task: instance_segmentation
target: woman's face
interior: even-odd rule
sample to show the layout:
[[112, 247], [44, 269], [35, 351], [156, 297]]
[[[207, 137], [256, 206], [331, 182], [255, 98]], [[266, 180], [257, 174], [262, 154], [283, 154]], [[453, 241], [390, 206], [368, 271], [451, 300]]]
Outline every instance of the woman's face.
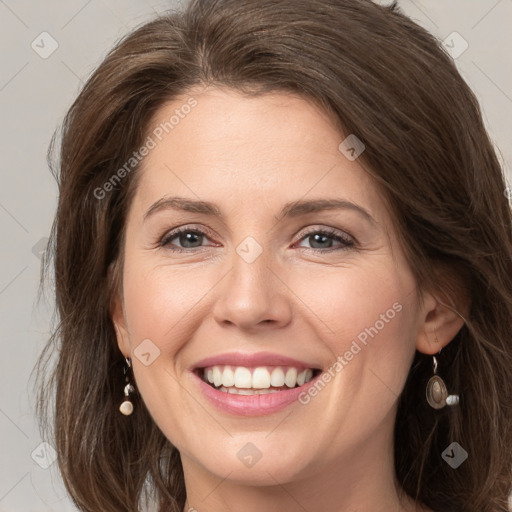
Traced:
[[[339, 148], [344, 139], [326, 115], [304, 99], [288, 94], [270, 94], [251, 99], [229, 90], [212, 88], [192, 94], [197, 105], [186, 96], [166, 105], [156, 116], [137, 191], [127, 217], [122, 299], [112, 310], [121, 351], [132, 358], [136, 387], [158, 427], [181, 452], [185, 475], [196, 472], [258, 485], [297, 481], [350, 460], [350, 472], [354, 475], [392, 457], [390, 450], [397, 400], [406, 380], [424, 318], [417, 297], [415, 281], [400, 248], [388, 213], [373, 181], [358, 162], [353, 138]], [[156, 130], [177, 113], [182, 112], [167, 133]], [[204, 381], [208, 376], [224, 388], [218, 390]]]

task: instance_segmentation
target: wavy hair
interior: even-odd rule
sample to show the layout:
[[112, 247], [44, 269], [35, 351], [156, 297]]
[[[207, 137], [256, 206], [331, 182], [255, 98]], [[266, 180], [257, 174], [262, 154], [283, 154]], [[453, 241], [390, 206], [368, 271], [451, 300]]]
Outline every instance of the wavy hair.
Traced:
[[[437, 39], [402, 13], [395, 3], [387, 8], [366, 0], [193, 0], [183, 12], [168, 11], [124, 36], [90, 76], [65, 116], [60, 133], [54, 132], [47, 157], [59, 184], [58, 206], [43, 267], [42, 284], [54, 277], [57, 322], [38, 363], [39, 393], [38, 407], [43, 435], [54, 445], [65, 486], [80, 511], [137, 511], [150, 496], [160, 511], [182, 512], [186, 495], [179, 453], [153, 421], [140, 396], [135, 396], [135, 412], [127, 421], [117, 410], [123, 395], [123, 363], [110, 314], [112, 295], [121, 288], [125, 219], [136, 187], [138, 165], [99, 199], [97, 192], [143, 143], [151, 130], [152, 118], [161, 106], [197, 86], [217, 84], [252, 96], [276, 91], [299, 95], [312, 101], [338, 122], [341, 134], [357, 134], [367, 148], [358, 160], [373, 177], [389, 209], [419, 289], [438, 292], [464, 319], [464, 325], [440, 355], [439, 370], [449, 389], [462, 397], [459, 406], [434, 411], [425, 402], [425, 384], [432, 371], [431, 358], [417, 351], [398, 405], [394, 447], [396, 476], [402, 488], [413, 498], [438, 512], [505, 512], [511, 487], [512, 444], [512, 220], [502, 168], [484, 126], [478, 101]], [[455, 440], [468, 452], [468, 458], [456, 471], [442, 460], [442, 451]], [[61, 147], [56, 158], [56, 139]]]

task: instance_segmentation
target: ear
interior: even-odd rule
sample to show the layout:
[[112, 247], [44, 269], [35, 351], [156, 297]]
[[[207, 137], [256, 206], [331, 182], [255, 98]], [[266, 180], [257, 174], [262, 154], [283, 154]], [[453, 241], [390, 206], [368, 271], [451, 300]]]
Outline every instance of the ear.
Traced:
[[468, 299], [460, 287], [458, 289], [458, 294], [455, 301], [450, 299], [448, 295], [443, 293], [432, 293], [428, 292], [424, 293], [421, 310], [420, 323], [416, 345], [416, 348], [419, 352], [430, 355], [434, 355], [451, 342], [463, 326], [469, 310], [469, 304]]
[[118, 346], [124, 357], [131, 357], [131, 349], [123, 301], [122, 296], [122, 288], [120, 285], [119, 275], [116, 263], [112, 263], [109, 267], [108, 272], [108, 278], [112, 288], [113, 292], [109, 307], [111, 319], [115, 329]]

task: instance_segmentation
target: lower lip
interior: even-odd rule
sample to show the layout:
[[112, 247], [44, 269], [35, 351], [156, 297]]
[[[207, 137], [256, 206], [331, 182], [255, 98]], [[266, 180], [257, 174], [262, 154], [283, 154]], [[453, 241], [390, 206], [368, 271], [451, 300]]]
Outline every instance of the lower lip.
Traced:
[[245, 416], [257, 416], [271, 414], [281, 410], [295, 402], [298, 402], [299, 395], [307, 391], [310, 386], [314, 385], [320, 374], [302, 386], [274, 393], [249, 395], [238, 395], [220, 391], [209, 385], [199, 376], [195, 373], [192, 373], [198, 382], [200, 388], [202, 392], [211, 403], [223, 412]]

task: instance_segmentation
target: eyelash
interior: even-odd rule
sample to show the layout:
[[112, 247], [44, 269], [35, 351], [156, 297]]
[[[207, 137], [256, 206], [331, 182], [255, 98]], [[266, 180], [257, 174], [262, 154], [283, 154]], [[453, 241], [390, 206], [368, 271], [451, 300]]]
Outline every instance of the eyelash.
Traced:
[[[300, 239], [299, 242], [314, 234], [319, 234], [330, 238], [342, 244], [340, 247], [330, 248], [325, 249], [306, 247], [300, 247], [301, 249], [305, 249], [311, 251], [323, 253], [349, 249], [355, 245], [354, 241], [348, 237], [340, 235], [336, 230], [329, 228], [323, 228], [321, 229], [317, 229], [304, 233]], [[177, 229], [165, 234], [158, 243], [158, 247], [163, 247], [174, 252], [188, 253], [193, 252], [197, 249], [201, 248], [202, 246], [194, 248], [183, 248], [170, 245], [170, 241], [176, 238], [183, 233], [192, 233], [203, 236], [209, 237], [209, 233], [201, 229], [185, 227], [183, 228]]]

